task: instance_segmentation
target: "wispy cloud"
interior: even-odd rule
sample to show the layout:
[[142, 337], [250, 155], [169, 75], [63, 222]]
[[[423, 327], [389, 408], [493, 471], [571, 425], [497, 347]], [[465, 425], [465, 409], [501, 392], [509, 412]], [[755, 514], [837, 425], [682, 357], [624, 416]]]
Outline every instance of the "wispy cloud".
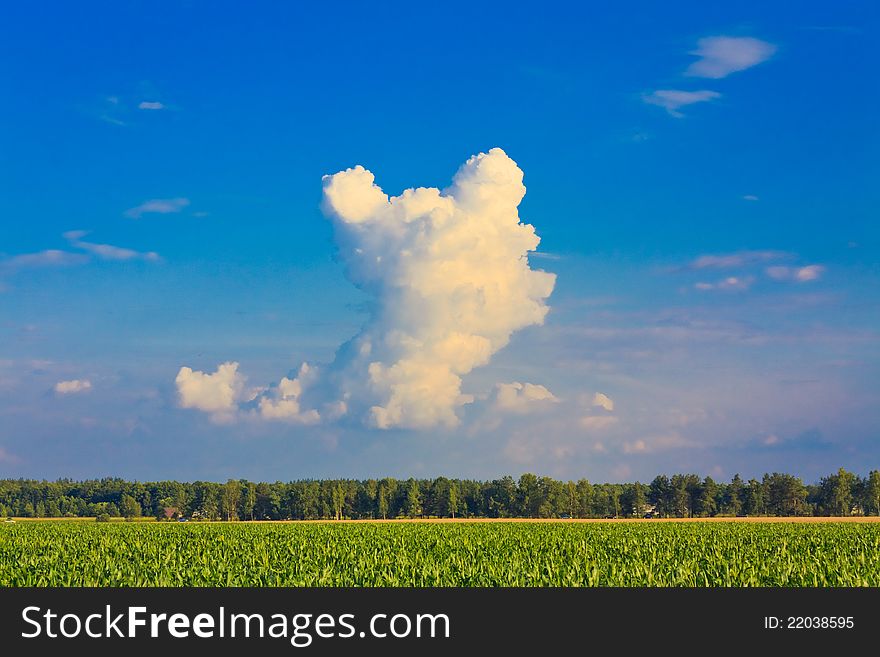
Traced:
[[733, 268], [789, 258], [793, 255], [784, 251], [766, 250], [745, 250], [726, 254], [707, 254], [699, 256], [687, 265], [687, 269], [696, 270]]
[[128, 124], [121, 120], [106, 114], [99, 115], [99, 119], [105, 122], [114, 125], [121, 126], [125, 126]]
[[676, 118], [682, 118], [686, 115], [679, 111], [680, 108], [698, 103], [710, 101], [721, 97], [721, 94], [715, 91], [708, 90], [690, 91], [671, 89], [665, 89], [663, 90], [656, 90], [642, 97], [645, 103], [662, 107], [672, 116]]
[[62, 250], [50, 249], [34, 253], [22, 254], [10, 257], [0, 262], [0, 270], [13, 271], [26, 268], [33, 268], [66, 266], [82, 264], [88, 261], [87, 255]]
[[124, 127], [135, 122], [133, 108], [143, 111], [160, 111], [174, 109], [166, 103], [154, 99], [159, 94], [146, 88], [137, 95], [142, 98], [147, 97], [140, 101], [128, 94], [103, 96], [93, 107], [83, 108], [87, 113], [106, 123]]
[[749, 194], [742, 196], [742, 199], [748, 201], [752, 202], [756, 202], [759, 201], [759, 197], [755, 195]]
[[686, 76], [716, 79], [724, 78], [732, 73], [745, 70], [763, 62], [772, 57], [777, 50], [777, 46], [762, 40], [750, 37], [711, 36], [699, 39], [697, 49], [689, 53], [699, 57], [699, 60], [691, 64], [685, 72]]
[[127, 122], [122, 118], [125, 114], [125, 108], [118, 96], [112, 95], [102, 98], [98, 105], [86, 110], [90, 114], [96, 117], [103, 122], [118, 126], [128, 126]]
[[87, 232], [80, 230], [74, 230], [63, 233], [63, 237], [70, 243], [71, 248], [82, 252], [54, 249], [49, 249], [38, 252], [21, 254], [13, 256], [0, 260], [0, 274], [11, 274], [24, 269], [60, 267], [83, 265], [91, 261], [93, 256], [103, 260], [121, 261], [137, 259], [148, 261], [157, 261], [162, 258], [155, 251], [143, 252], [118, 246], [82, 241]]
[[131, 249], [104, 244], [85, 242], [74, 242], [74, 246], [89, 252], [105, 260], [116, 260], [120, 261], [136, 259], [141, 259], [151, 261], [157, 261], [161, 257], [155, 252], [139, 252]]
[[801, 449], [812, 451], [825, 451], [834, 448], [834, 444], [823, 436], [822, 432], [814, 428], [795, 434], [789, 434], [769, 433], [762, 437], [756, 437], [748, 442], [749, 445], [757, 446], [764, 449], [781, 450]]
[[[610, 415], [595, 415], [581, 417], [578, 424], [583, 428], [593, 432], [597, 432], [611, 427], [617, 424], [619, 420], [617, 417]], [[597, 449], [597, 451], [604, 451], [604, 445], [602, 445], [601, 449]], [[597, 443], [597, 445], [601, 445], [601, 443]]]
[[744, 291], [750, 288], [754, 281], [754, 277], [742, 277], [730, 276], [715, 282], [699, 282], [695, 283], [694, 288], [701, 291], [721, 290], [722, 291]]
[[560, 260], [564, 257], [562, 255], [550, 252], [543, 252], [533, 251], [528, 253], [528, 258], [533, 258], [549, 260]]
[[105, 260], [123, 261], [127, 260], [140, 259], [150, 261], [156, 261], [160, 259], [159, 254], [153, 251], [147, 252], [141, 252], [131, 249], [112, 245], [82, 241], [81, 238], [87, 234], [85, 231], [77, 230], [65, 232], [63, 236], [70, 241], [71, 245], [75, 248], [80, 249]]
[[189, 198], [173, 198], [171, 199], [151, 199], [135, 207], [129, 209], [124, 212], [125, 216], [130, 218], [137, 219], [146, 214], [154, 213], [161, 214], [177, 213], [190, 204]]
[[700, 445], [684, 437], [677, 432], [673, 432], [668, 434], [648, 437], [625, 443], [622, 450], [626, 454], [631, 454], [652, 453], [660, 451], [689, 448], [689, 449], [701, 447]]
[[784, 281], [807, 282], [818, 280], [824, 273], [826, 269], [823, 265], [814, 264], [801, 267], [776, 266], [768, 267], [765, 271], [768, 276], [773, 279], [779, 281]]

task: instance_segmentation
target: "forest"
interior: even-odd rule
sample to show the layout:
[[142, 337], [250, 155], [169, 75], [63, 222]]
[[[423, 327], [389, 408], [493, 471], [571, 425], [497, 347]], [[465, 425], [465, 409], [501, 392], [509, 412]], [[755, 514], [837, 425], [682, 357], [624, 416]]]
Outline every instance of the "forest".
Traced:
[[160, 520], [277, 520], [433, 518], [566, 518], [880, 515], [880, 471], [871, 470], [865, 478], [842, 468], [812, 484], [806, 484], [798, 477], [782, 473], [765, 474], [761, 479], [743, 480], [738, 474], [726, 483], [693, 474], [659, 475], [649, 483], [591, 483], [585, 479], [562, 481], [529, 473], [484, 481], [440, 477], [433, 479], [329, 479], [266, 483], [231, 479], [225, 483], [161, 481], [141, 482], [110, 478], [75, 481], [67, 479], [54, 480], [0, 479], [0, 516], [41, 518], [86, 517], [154, 517]]

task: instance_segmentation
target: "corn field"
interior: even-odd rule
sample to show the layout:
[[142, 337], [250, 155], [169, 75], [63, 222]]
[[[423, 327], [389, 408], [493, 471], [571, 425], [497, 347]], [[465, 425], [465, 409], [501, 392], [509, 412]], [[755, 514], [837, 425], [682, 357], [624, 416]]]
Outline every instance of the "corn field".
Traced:
[[469, 523], [354, 524], [168, 523], [97, 523], [48, 521], [0, 525], [0, 586], [361, 586], [365, 587], [662, 586], [689, 587], [746, 586], [880, 586], [880, 524], [662, 523], [619, 524]]

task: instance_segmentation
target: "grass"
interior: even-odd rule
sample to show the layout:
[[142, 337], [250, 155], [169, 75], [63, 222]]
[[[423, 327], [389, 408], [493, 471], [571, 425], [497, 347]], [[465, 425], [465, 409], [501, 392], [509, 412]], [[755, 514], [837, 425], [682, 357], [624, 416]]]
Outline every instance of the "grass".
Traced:
[[79, 523], [44, 521], [0, 525], [0, 586], [669, 586], [880, 586], [880, 523], [661, 522], [533, 523]]

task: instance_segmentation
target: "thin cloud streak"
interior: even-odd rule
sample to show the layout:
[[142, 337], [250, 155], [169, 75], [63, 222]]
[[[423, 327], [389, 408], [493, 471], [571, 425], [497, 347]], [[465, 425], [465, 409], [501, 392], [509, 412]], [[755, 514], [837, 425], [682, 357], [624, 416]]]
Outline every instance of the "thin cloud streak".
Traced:
[[754, 281], [754, 277], [742, 277], [730, 276], [712, 283], [706, 282], [699, 282], [695, 283], [694, 288], [701, 291], [709, 291], [713, 290], [728, 291], [745, 291], [750, 288]]
[[87, 255], [54, 249], [50, 249], [38, 252], [17, 255], [0, 262], [0, 270], [11, 271], [28, 268], [56, 267], [83, 264], [90, 260]]
[[91, 242], [83, 241], [79, 239], [87, 234], [85, 231], [77, 230], [64, 232], [63, 236], [70, 241], [72, 247], [85, 251], [103, 260], [122, 261], [141, 259], [147, 261], [156, 261], [160, 260], [159, 254], [153, 251], [147, 252], [141, 252], [131, 249], [108, 244], [95, 243]]
[[643, 102], [665, 108], [668, 114], [676, 118], [684, 118], [684, 114], [680, 112], [680, 108], [699, 103], [711, 101], [720, 98], [721, 94], [715, 91], [709, 90], [689, 91], [673, 89], [662, 89], [643, 95]]
[[693, 270], [734, 268], [790, 258], [794, 255], [788, 252], [773, 250], [746, 250], [724, 254], [708, 254], [700, 255], [687, 265], [686, 269]]
[[163, 214], [178, 213], [191, 204], [188, 198], [179, 197], [170, 199], [151, 199], [135, 207], [129, 209], [124, 212], [124, 216], [134, 219], [138, 219], [147, 214]]

